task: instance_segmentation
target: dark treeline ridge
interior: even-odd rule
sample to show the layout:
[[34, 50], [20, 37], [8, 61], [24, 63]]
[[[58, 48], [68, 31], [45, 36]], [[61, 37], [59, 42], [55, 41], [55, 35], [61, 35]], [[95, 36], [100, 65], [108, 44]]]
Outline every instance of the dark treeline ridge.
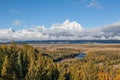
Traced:
[[[90, 44], [98, 43], [105, 44], [109, 44], [113, 43], [116, 44], [120, 43], [120, 40], [30, 40], [26, 41], [14, 41], [15, 43], [20, 44], [81, 44], [92, 43]], [[4, 41], [6, 42], [3, 41], [1, 42], [0, 43], [0, 44], [4, 44], [5, 43], [9, 44], [12, 42], [10, 41]]]
[[73, 54], [77, 54], [81, 51], [80, 50], [68, 49], [64, 48], [52, 51], [50, 51], [46, 49], [37, 49], [32, 47], [32, 46], [24, 44], [22, 45], [17, 45], [14, 43], [10, 43], [12, 44], [4, 44], [0, 45], [0, 80], [120, 80], [120, 68], [114, 67], [116, 65], [120, 64], [120, 52], [114, 52], [114, 54], [110, 51], [94, 51], [96, 52], [91, 51], [87, 53], [86, 52], [86, 57], [81, 59], [73, 59], [55, 63], [54, 60], [62, 56], [67, 57], [64, 55]]

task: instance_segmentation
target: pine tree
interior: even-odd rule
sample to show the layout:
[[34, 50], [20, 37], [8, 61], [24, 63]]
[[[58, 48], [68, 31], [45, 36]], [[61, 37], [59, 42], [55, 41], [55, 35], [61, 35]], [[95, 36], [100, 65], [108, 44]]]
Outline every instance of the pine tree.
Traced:
[[15, 73], [13, 72], [12, 65], [8, 57], [9, 56], [6, 56], [4, 62], [2, 66], [2, 71], [1, 76], [3, 80], [12, 80], [13, 78], [13, 73], [15, 76]]

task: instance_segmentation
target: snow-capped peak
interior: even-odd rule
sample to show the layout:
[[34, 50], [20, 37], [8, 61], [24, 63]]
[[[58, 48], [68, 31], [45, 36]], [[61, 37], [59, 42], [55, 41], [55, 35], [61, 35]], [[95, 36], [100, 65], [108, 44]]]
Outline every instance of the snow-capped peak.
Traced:
[[16, 32], [15, 31], [13, 28], [9, 28], [8, 31], [12, 32]]

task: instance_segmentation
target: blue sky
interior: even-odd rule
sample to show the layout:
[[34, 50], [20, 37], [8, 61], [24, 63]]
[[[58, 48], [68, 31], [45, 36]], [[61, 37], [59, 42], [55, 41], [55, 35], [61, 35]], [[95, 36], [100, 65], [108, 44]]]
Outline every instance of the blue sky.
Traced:
[[70, 21], [75, 21], [81, 24], [83, 28], [87, 28], [100, 27], [104, 25], [111, 24], [115, 22], [119, 22], [120, 20], [120, 0], [0, 0], [0, 29], [6, 29], [11, 27], [12, 28], [16, 30], [20, 30], [26, 28], [33, 27], [31, 26], [43, 25], [48, 28], [51, 27], [52, 24], [57, 23], [62, 23], [67, 19], [72, 20]]

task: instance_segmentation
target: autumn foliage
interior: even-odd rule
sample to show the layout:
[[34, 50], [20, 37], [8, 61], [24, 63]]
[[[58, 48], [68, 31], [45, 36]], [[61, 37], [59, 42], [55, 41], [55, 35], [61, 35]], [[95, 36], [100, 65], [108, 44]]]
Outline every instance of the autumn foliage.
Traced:
[[[39, 49], [39, 50], [29, 45], [23, 44], [25, 45], [17, 45], [13, 43], [9, 44], [4, 44], [0, 46], [0, 80], [120, 80], [120, 68], [114, 66], [120, 64], [120, 52], [110, 53], [112, 52], [106, 51], [89, 51], [87, 52], [85, 57], [83, 58], [77, 59], [73, 59], [75, 55], [79, 53], [80, 51], [81, 50], [71, 49], [60, 49], [52, 51], [50, 51], [46, 49]], [[64, 60], [59, 62], [55, 62], [55, 59], [62, 59]], [[68, 60], [65, 60], [66, 59]]]

